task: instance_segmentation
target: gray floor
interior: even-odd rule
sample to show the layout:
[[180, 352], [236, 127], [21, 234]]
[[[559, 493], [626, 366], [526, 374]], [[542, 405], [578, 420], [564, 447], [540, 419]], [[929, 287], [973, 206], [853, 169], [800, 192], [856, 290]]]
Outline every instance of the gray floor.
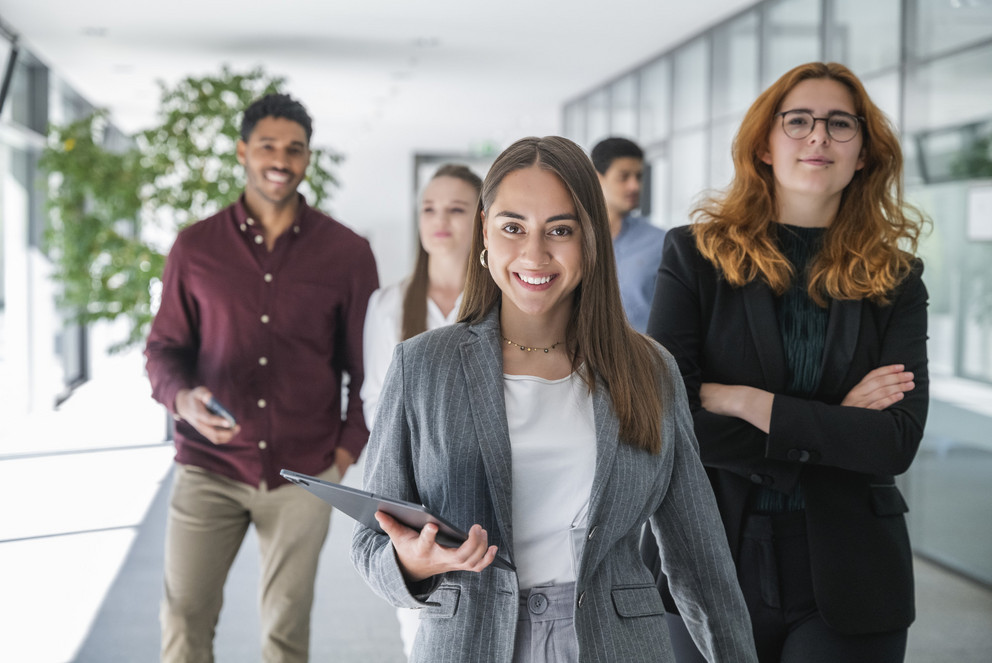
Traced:
[[[315, 661], [390, 663], [404, 661], [394, 610], [370, 592], [350, 564], [347, 554], [352, 522], [343, 516], [335, 515], [328, 541], [323, 550], [313, 617], [311, 659]], [[157, 494], [127, 558], [96, 616], [91, 629], [74, 660], [78, 663], [128, 663], [157, 660], [159, 643], [157, 610], [161, 594], [162, 551], [170, 475]], [[227, 580], [224, 606], [215, 641], [217, 661], [260, 661], [259, 622], [256, 601], [258, 561], [256, 537], [251, 529]]]

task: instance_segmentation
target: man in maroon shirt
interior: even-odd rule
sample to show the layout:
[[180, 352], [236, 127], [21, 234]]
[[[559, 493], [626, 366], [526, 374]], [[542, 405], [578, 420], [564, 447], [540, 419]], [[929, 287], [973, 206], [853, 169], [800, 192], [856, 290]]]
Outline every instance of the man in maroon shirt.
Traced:
[[[254, 524], [260, 541], [262, 650], [264, 661], [307, 661], [310, 618], [318, 556], [328, 530], [330, 511], [323, 503], [279, 477], [283, 467], [338, 482], [366, 444], [368, 435], [359, 394], [363, 379], [362, 338], [367, 301], [379, 284], [374, 259], [368, 242], [329, 217], [309, 207], [298, 190], [310, 160], [311, 119], [300, 103], [285, 95], [274, 94], [258, 99], [245, 110], [237, 153], [248, 179], [245, 191], [235, 204], [180, 232], [164, 269], [162, 300], [144, 352], [154, 396], [176, 417], [176, 469], [166, 534], [165, 593], [161, 612], [163, 661], [212, 661], [212, 639], [220, 611], [225, 579], [250, 524]], [[206, 408], [214, 396], [238, 421], [234, 425]], [[342, 415], [342, 372], [349, 375], [347, 411]]]

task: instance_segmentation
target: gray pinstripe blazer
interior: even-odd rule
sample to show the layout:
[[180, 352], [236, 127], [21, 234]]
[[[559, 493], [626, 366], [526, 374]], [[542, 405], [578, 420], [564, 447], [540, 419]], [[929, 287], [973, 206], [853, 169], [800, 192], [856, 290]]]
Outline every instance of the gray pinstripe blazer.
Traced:
[[[682, 614], [702, 652], [712, 661], [741, 662], [756, 661], [749, 621], [711, 489], [699, 460], [686, 398], [674, 359], [658, 346], [667, 367], [662, 452], [654, 456], [618, 441], [619, 424], [601, 380], [593, 396], [598, 452], [590, 503], [588, 534], [576, 581], [575, 623], [582, 661], [673, 661], [663, 606], [652, 576], [639, 557], [638, 542], [642, 524], [650, 519], [657, 534], [665, 571]], [[498, 307], [479, 325], [458, 324], [422, 334], [398, 345], [387, 376], [367, 452], [365, 486], [370, 491], [425, 504], [464, 529], [480, 522], [502, 554], [512, 557], [511, 486], [511, 453], [504, 403]], [[353, 535], [352, 556], [356, 568], [375, 591], [394, 605], [424, 609], [411, 660], [425, 662], [512, 661], [520, 591], [515, 573], [490, 566], [481, 573], [451, 572], [411, 586], [404, 581], [388, 538], [358, 524]]]

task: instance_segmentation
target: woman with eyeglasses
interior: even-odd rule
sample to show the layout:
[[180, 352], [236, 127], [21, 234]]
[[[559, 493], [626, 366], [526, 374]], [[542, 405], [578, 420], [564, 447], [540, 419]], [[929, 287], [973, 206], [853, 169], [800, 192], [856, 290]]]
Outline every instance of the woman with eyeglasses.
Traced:
[[[761, 662], [885, 663], [903, 661], [908, 627], [914, 618], [912, 556], [904, 517], [907, 507], [893, 479], [908, 469], [921, 442], [928, 406], [927, 339], [927, 292], [921, 280], [922, 263], [913, 255], [925, 218], [902, 199], [902, 154], [893, 128], [853, 74], [841, 64], [810, 63], [792, 69], [758, 97], [745, 116], [732, 148], [736, 174], [729, 188], [694, 210], [695, 223], [669, 232], [647, 332], [675, 355], [687, 389], [702, 457], [715, 493], [752, 621]], [[682, 662], [700, 660], [677, 617], [669, 619]]]

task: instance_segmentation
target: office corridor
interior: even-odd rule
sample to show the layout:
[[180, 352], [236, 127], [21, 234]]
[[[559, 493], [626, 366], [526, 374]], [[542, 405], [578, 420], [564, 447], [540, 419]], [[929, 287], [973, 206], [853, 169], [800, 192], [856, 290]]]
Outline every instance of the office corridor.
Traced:
[[[5, 426], [0, 467], [0, 661], [15, 663], [131, 663], [157, 660], [159, 640], [158, 621], [165, 514], [171, 477], [172, 445], [161, 443], [165, 414], [150, 400], [137, 355], [114, 358], [107, 376], [88, 383], [56, 413]], [[403, 660], [394, 610], [367, 589], [347, 560], [352, 521], [337, 514], [322, 556], [314, 611], [311, 661], [390, 663]], [[917, 561], [917, 622], [911, 630], [907, 663], [985, 663], [992, 652], [992, 593], [923, 561]], [[218, 662], [259, 661], [258, 622], [256, 603], [257, 543], [251, 532], [229, 576], [216, 644]], [[346, 483], [359, 484], [361, 467], [346, 476]]]

